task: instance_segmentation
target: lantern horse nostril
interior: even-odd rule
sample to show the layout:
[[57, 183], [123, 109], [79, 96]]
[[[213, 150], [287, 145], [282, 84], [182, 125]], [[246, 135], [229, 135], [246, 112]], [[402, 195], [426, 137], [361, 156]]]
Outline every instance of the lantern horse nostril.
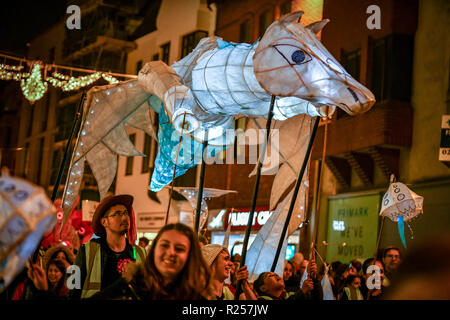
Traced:
[[355, 102], [359, 102], [359, 100], [356, 94], [351, 88], [347, 87], [347, 89], [351, 94], [353, 97], [355, 101]]

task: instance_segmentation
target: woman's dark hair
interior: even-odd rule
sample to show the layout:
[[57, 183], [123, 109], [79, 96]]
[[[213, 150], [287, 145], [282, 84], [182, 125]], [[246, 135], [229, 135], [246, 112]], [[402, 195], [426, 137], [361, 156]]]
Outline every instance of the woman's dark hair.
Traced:
[[[292, 269], [292, 273], [290, 277], [291, 279], [294, 275], [295, 273], [295, 269], [296, 270], [294, 265], [291, 261], [287, 260], [285, 260], [285, 268], [287, 264], [290, 264]], [[283, 274], [284, 272], [284, 267], [283, 269]]]
[[355, 268], [357, 271], [358, 272], [362, 271], [361, 270], [362, 265], [360, 261], [356, 260], [352, 260], [350, 263], [350, 266], [356, 267]]
[[[191, 228], [181, 223], [165, 225], [158, 233], [151, 245], [143, 269], [144, 280], [146, 288], [152, 297], [152, 299], [183, 300], [196, 299], [201, 298], [203, 293], [207, 291], [210, 278], [210, 270], [202, 256], [197, 236]], [[190, 247], [187, 261], [184, 267], [179, 274], [174, 283], [170, 284], [170, 288], [164, 287], [164, 279], [155, 266], [154, 261], [155, 249], [162, 235], [166, 232], [171, 230], [176, 231], [184, 235], [189, 239]]]
[[336, 272], [338, 269], [340, 265], [341, 265], [343, 264], [339, 261], [335, 261], [330, 264], [331, 268], [332, 273], [333, 272]]
[[254, 282], [253, 285], [254, 290], [258, 293], [259, 296], [263, 295], [264, 293], [261, 289], [261, 288], [264, 284], [265, 279], [269, 272], [262, 272]]
[[66, 260], [67, 261], [72, 263], [71, 259], [70, 259], [65, 251], [61, 249], [62, 250], [59, 250], [52, 254], [51, 258], [49, 259], [52, 260], [56, 259], [58, 254], [61, 252], [63, 252], [64, 255]]
[[[66, 293], [65, 290], [66, 270], [65, 264], [62, 261], [53, 259], [47, 263], [46, 273], [49, 290], [57, 295], [63, 295]], [[62, 276], [54, 286], [49, 280], [48, 277], [48, 271], [51, 265], [55, 265], [62, 274]]]
[[359, 278], [361, 282], [362, 280], [360, 275], [349, 275], [346, 280], [346, 285], [351, 285], [354, 280], [354, 279]]

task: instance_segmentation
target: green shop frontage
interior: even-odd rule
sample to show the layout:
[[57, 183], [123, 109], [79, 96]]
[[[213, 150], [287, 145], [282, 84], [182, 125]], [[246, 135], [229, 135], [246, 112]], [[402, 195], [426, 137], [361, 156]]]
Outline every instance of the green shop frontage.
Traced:
[[[374, 256], [381, 225], [382, 217], [380, 216], [381, 200], [387, 189], [387, 185], [385, 189], [379, 188], [369, 191], [346, 193], [322, 197], [320, 205], [319, 225], [317, 243], [318, 252], [327, 263], [338, 261], [349, 263], [353, 258], [361, 261]], [[407, 184], [411, 190], [424, 197], [423, 214], [405, 224], [406, 249], [403, 246], [399, 234], [397, 224], [389, 219], [385, 218], [379, 245], [380, 249], [392, 245], [398, 247], [403, 255], [413, 248], [434, 237], [450, 235], [450, 178], [437, 179], [433, 181]], [[311, 235], [301, 235], [301, 241], [309, 242]], [[313, 234], [314, 218], [313, 214], [310, 233]], [[302, 251], [306, 251], [309, 245], [305, 244], [301, 245]]]

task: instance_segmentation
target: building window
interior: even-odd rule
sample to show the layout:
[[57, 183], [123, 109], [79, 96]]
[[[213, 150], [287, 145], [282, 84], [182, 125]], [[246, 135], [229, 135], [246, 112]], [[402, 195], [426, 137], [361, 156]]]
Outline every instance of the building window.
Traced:
[[242, 43], [250, 43], [251, 39], [250, 34], [250, 20], [247, 20], [240, 24], [240, 32], [239, 41]]
[[48, 59], [51, 64], [54, 64], [55, 62], [55, 47], [52, 47], [49, 51], [49, 59]]
[[136, 74], [140, 73], [139, 72], [142, 68], [143, 61], [141, 60], [139, 60], [136, 65]]
[[377, 101], [383, 101], [386, 95], [384, 81], [385, 81], [386, 55], [386, 46], [384, 38], [375, 42], [373, 49], [372, 56], [373, 60], [372, 69], [372, 90], [374, 94]]
[[361, 55], [361, 51], [359, 48], [358, 50], [351, 52], [347, 53], [343, 53], [342, 62], [342, 64], [344, 68], [355, 80], [359, 81], [360, 79], [360, 75]]
[[28, 111], [29, 118], [28, 119], [26, 136], [28, 137], [31, 136], [33, 127], [34, 114], [35, 106], [31, 106]]
[[145, 134], [144, 145], [143, 152], [146, 156], [147, 157], [142, 157], [142, 164], [141, 173], [147, 173], [150, 171], [150, 167], [151, 153], [151, 141], [152, 143], [151, 137], [147, 134]]
[[73, 124], [75, 117], [76, 119], [77, 106], [78, 102], [74, 102], [67, 105], [63, 107], [57, 107], [56, 109], [57, 129], [55, 135], [55, 142], [64, 140], [68, 138], [70, 134]]
[[[53, 151], [52, 169], [51, 170], [50, 184], [54, 185], [56, 181], [59, 171], [61, 164], [63, 158], [64, 152], [63, 148], [58, 148]], [[66, 181], [67, 177], [67, 170], [63, 170], [63, 175], [61, 181]]]
[[182, 43], [181, 58], [182, 58], [189, 54], [195, 47], [199, 42], [201, 39], [208, 36], [208, 32], [204, 31], [196, 31], [182, 37]]
[[272, 18], [271, 11], [269, 10], [265, 11], [259, 16], [259, 37], [261, 38], [264, 34], [266, 30], [272, 22]]
[[49, 113], [51, 98], [51, 91], [49, 90], [46, 97], [45, 101], [42, 106], [43, 110], [42, 115], [41, 127], [41, 131], [45, 131], [47, 129]]
[[162, 45], [161, 46], [161, 60], [167, 64], [169, 64], [170, 45], [170, 42], [167, 43]]
[[[134, 157], [132, 156], [128, 157], [127, 156], [126, 163], [126, 170], [125, 175], [127, 176], [132, 175], [133, 171], [133, 161]], [[130, 140], [134, 145], [135, 143], [136, 134], [130, 134], [129, 137]]]
[[413, 63], [414, 41], [414, 37], [409, 35], [392, 34], [377, 40], [373, 43], [372, 60], [372, 66], [371, 89], [374, 94], [377, 101], [389, 100], [410, 101], [411, 97], [412, 69]]
[[284, 1], [280, 6], [280, 15], [282, 16], [286, 14], [291, 12], [292, 5], [292, 1]]
[[37, 172], [36, 183], [38, 184], [42, 184], [41, 178], [43, 161], [43, 157], [45, 153], [44, 150], [44, 138], [41, 138], [39, 141], [39, 151], [38, 149], [39, 154], [37, 166]]
[[30, 157], [31, 157], [30, 147], [30, 143], [28, 141], [25, 145], [25, 152], [24, 171], [24, 177], [28, 179], [30, 179], [30, 165], [31, 161]]

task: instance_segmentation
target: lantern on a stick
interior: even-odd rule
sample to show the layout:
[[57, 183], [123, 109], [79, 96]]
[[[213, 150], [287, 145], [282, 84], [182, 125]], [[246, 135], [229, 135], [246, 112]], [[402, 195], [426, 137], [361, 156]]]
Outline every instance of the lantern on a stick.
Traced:
[[[202, 197], [200, 215], [200, 228], [198, 229], [203, 229], [208, 219], [208, 207], [205, 200], [209, 200], [209, 199], [222, 196], [227, 194], [234, 193], [238, 192], [234, 190], [225, 190], [210, 188], [204, 188]], [[196, 215], [195, 209], [197, 205], [198, 195], [198, 189], [194, 187], [174, 187], [174, 190], [183, 195], [189, 202], [193, 209], [192, 222], [195, 220], [195, 213]], [[189, 218], [186, 224], [191, 225]]]
[[52, 229], [56, 222], [56, 210], [43, 188], [37, 186], [23, 179], [11, 177], [5, 169], [0, 177], [0, 292], [4, 290], [14, 278], [24, 267], [28, 259], [32, 256], [45, 233]]
[[416, 217], [423, 212], [423, 197], [418, 195], [407, 187], [405, 184], [395, 181], [395, 176], [391, 175], [390, 183], [389, 187], [382, 200], [382, 207], [380, 213], [381, 216], [387, 217], [398, 224], [398, 229], [400, 237], [404, 247], [406, 248], [406, 244], [404, 232], [404, 223]]

